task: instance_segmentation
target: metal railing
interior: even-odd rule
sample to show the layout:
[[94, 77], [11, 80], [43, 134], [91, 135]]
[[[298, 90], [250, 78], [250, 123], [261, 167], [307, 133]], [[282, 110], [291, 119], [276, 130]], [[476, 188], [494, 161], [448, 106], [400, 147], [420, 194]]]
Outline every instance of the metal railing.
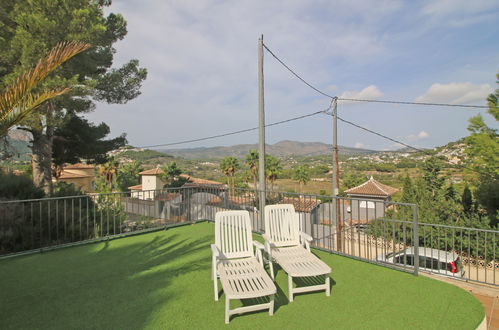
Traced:
[[[301, 230], [314, 237], [313, 246], [320, 249], [374, 263], [415, 273], [421, 271], [476, 282], [499, 285], [499, 245], [497, 241], [499, 231], [431, 224], [418, 217], [416, 205], [381, 200], [337, 197], [266, 191], [266, 204], [293, 204], [299, 215]], [[225, 186], [206, 185], [191, 187], [123, 193], [95, 194], [58, 198], [0, 202], [0, 255], [8, 256], [28, 251], [37, 251], [72, 244], [76, 244], [161, 229], [170, 226], [204, 220], [214, 220], [216, 212], [223, 210], [245, 209], [250, 213], [254, 231], [261, 233], [265, 230], [259, 209], [258, 192], [248, 189], [235, 189], [232, 194]]]

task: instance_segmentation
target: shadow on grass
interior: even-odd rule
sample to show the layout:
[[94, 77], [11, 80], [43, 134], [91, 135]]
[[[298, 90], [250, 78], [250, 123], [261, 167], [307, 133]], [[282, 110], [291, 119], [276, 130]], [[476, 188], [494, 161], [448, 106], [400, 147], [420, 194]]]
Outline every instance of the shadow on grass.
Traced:
[[103, 246], [89, 246], [65, 250], [60, 253], [55, 252], [25, 263], [21, 260], [15, 265], [20, 270], [12, 269], [12, 277], [19, 271], [31, 272], [30, 276], [22, 278], [24, 283], [8, 292], [3, 292], [4, 298], [9, 299], [11, 310], [16, 310], [16, 314], [0, 312], [0, 325], [5, 325], [9, 328], [34, 328], [42, 325], [46, 328], [100, 328], [105, 329], [144, 328], [152, 314], [168, 302], [176, 299], [177, 295], [183, 292], [174, 284], [176, 278], [203, 269], [209, 269], [210, 258], [206, 252], [212, 239], [211, 235], [197, 235], [193, 237], [183, 234], [159, 232], [153, 235], [145, 235], [136, 239], [129, 238], [100, 243]]
[[[281, 285], [275, 281], [277, 291], [274, 297], [274, 312], [275, 314], [281, 307], [290, 304], [288, 293], [283, 290], [288, 290], [287, 285], [287, 273], [282, 274], [286, 277], [286, 282], [280, 281], [282, 283], [286, 283], [286, 287]], [[305, 277], [293, 278], [293, 281], [296, 285], [296, 287], [300, 287], [325, 284], [325, 276], [318, 276], [316, 277]], [[270, 301], [270, 297], [258, 297], [260, 298], [245, 299], [240, 301], [243, 306], [248, 306], [267, 303]], [[295, 300], [297, 296], [313, 294], [325, 294], [324, 291], [311, 291], [313, 292], [296, 293], [294, 294]], [[277, 264], [274, 264], [274, 272], [276, 280], [279, 271], [283, 271], [281, 267]], [[333, 294], [332, 288], [338, 283], [330, 276], [330, 282], [331, 294]], [[240, 315], [246, 315], [267, 312], [264, 310], [262, 311], [258, 311], [241, 314]], [[231, 320], [239, 316], [239, 315], [235, 315], [231, 317]], [[223, 290], [219, 291], [219, 296], [222, 296]]]

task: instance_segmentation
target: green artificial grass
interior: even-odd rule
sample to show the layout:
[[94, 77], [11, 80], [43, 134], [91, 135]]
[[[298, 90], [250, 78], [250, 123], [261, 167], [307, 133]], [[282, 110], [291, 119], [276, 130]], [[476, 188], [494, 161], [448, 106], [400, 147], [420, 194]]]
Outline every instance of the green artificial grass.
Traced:
[[[457, 287], [441, 282], [319, 251], [313, 251], [332, 267], [332, 293], [329, 298], [322, 292], [297, 295], [293, 304], [287, 300], [287, 277], [282, 270], [278, 270], [277, 281], [278, 290], [275, 315], [270, 317], [266, 311], [233, 316], [229, 325], [224, 324], [224, 296], [216, 303], [213, 298], [213, 287], [210, 278], [211, 252], [209, 246], [213, 241], [214, 226], [208, 222], [146, 234], [49, 252], [0, 260], [0, 329], [73, 329], [77, 328], [94, 329], [230, 329], [239, 328], [324, 329], [328, 328], [347, 329], [373, 328], [380, 329], [475, 329], [485, 316], [482, 306], [471, 294]], [[233, 307], [242, 303], [235, 301]]]

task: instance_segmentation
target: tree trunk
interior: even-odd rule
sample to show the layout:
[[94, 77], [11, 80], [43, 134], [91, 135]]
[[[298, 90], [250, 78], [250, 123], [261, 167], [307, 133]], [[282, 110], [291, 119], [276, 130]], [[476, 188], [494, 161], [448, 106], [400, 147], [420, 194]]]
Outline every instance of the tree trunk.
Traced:
[[32, 149], [32, 159], [33, 181], [35, 185], [43, 189], [47, 195], [52, 194], [52, 151], [54, 127], [52, 124], [52, 115], [53, 111], [51, 106], [47, 106], [46, 125], [45, 132], [44, 134], [43, 129], [32, 129], [31, 132], [33, 134]]
[[254, 190], [254, 195], [255, 201], [258, 195], [257, 179], [256, 176], [253, 176]]

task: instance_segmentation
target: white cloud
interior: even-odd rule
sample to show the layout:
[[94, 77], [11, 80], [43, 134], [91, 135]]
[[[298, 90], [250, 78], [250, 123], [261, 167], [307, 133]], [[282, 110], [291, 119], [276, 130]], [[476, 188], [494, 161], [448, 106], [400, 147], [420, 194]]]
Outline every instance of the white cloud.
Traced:
[[435, 102], [442, 103], [463, 104], [484, 101], [489, 94], [492, 93], [493, 89], [489, 84], [476, 85], [468, 82], [458, 83], [453, 81], [452, 83], [446, 84], [435, 83], [422, 95], [415, 99], [418, 102]]
[[430, 137], [430, 134], [425, 131], [421, 131], [417, 134], [412, 134], [408, 136], [407, 137], [408, 140], [412, 142], [416, 141]]
[[[445, 39], [440, 32], [452, 17], [462, 6], [454, 6], [449, 2], [416, 2], [396, 0], [342, 0], [334, 1], [316, 0], [266, 1], [242, 0], [236, 3], [212, 0], [184, 1], [178, 0], [116, 1], [104, 10], [123, 14], [128, 22], [128, 36], [116, 44], [115, 66], [119, 66], [131, 58], [138, 58], [149, 74], [138, 99], [123, 105], [98, 104], [98, 110], [87, 115], [91, 121], [108, 123], [114, 136], [127, 131], [130, 144], [143, 145], [176, 142], [256, 126], [258, 122], [257, 53], [257, 39], [263, 32], [265, 42], [272, 51], [309, 82], [330, 94], [344, 97], [370, 99], [406, 99], [413, 89], [426, 90], [430, 85], [420, 86], [421, 81], [483, 81], [492, 85], [497, 52], [492, 33], [484, 34], [481, 26], [471, 25], [469, 33], [456, 44], [454, 34]], [[318, 95], [295, 78], [266, 52], [265, 57], [265, 101], [267, 121], [272, 122], [326, 108], [330, 101]], [[417, 123], [420, 115], [415, 111], [401, 117], [402, 111], [388, 112], [393, 106], [366, 104], [349, 113], [348, 119], [391, 136], [401, 135], [402, 142], [411, 133], [417, 134], [422, 128], [434, 132], [437, 128]], [[317, 117], [271, 128], [266, 135], [269, 143], [284, 139], [330, 142], [330, 121]], [[210, 140], [178, 147], [190, 147], [257, 142], [257, 131], [219, 139]], [[348, 129], [340, 138], [343, 145], [355, 145], [357, 141], [367, 141], [369, 148], [380, 148], [387, 143], [380, 139], [364, 138], [359, 131]], [[466, 119], [456, 117], [449, 120], [444, 133], [452, 132], [453, 136], [464, 135], [466, 131]], [[457, 13], [460, 22], [467, 18], [476, 20], [487, 11]], [[434, 60], [442, 58], [453, 59], [447, 67]], [[455, 65], [463, 69], [465, 62], [473, 65], [464, 72], [453, 70]], [[474, 6], [475, 1], [457, 0], [468, 6]], [[433, 136], [423, 141], [429, 144], [438, 137]], [[484, 48], [477, 40], [488, 42]], [[428, 69], [422, 73], [419, 65]], [[438, 56], [429, 56], [438, 50]], [[438, 26], [429, 24], [434, 20]], [[421, 12], [423, 5], [427, 13]]]
[[354, 148], [358, 148], [361, 149], [366, 147], [364, 143], [360, 142], [356, 142], [354, 146]]
[[425, 132], [426, 131], [422, 131], [418, 134], [418, 138], [422, 139], [424, 138], [428, 138], [430, 136], [429, 133]]
[[[342, 93], [338, 98], [359, 99], [376, 100], [382, 98], [384, 94], [374, 85], [371, 85], [359, 91], [346, 91]], [[343, 104], [349, 103], [351, 103], [354, 101], [338, 101]]]

